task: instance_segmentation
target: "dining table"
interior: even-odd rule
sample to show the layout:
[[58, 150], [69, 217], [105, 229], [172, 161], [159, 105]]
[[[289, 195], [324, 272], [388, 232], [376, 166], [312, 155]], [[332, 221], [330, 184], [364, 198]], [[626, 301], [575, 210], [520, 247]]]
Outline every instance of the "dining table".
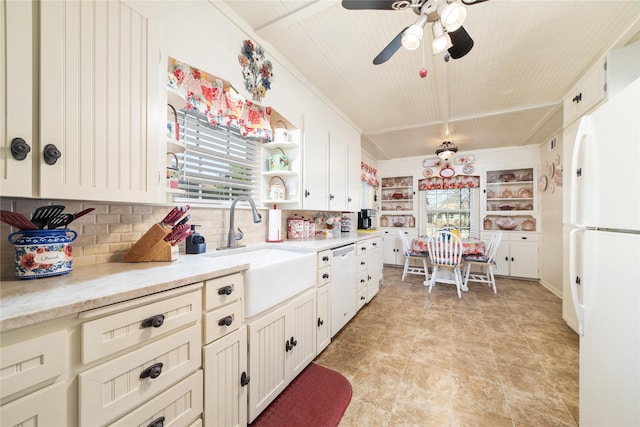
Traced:
[[[469, 255], [473, 254], [478, 255], [484, 255], [486, 251], [486, 247], [485, 243], [481, 240], [477, 238], [462, 238], [462, 251], [463, 255]], [[419, 236], [413, 239], [411, 244], [411, 248], [412, 252], [424, 254], [428, 253], [427, 241], [429, 240], [430, 236]]]

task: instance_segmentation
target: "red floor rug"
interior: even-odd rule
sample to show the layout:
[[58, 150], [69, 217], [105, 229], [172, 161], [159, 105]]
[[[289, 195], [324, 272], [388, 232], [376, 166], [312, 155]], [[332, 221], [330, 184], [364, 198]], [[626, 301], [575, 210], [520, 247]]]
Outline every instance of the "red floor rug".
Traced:
[[292, 427], [296, 426], [313, 427], [337, 426], [350, 402], [352, 395], [352, 388], [350, 383], [342, 374], [311, 362], [289, 385], [258, 417], [251, 425], [251, 427]]

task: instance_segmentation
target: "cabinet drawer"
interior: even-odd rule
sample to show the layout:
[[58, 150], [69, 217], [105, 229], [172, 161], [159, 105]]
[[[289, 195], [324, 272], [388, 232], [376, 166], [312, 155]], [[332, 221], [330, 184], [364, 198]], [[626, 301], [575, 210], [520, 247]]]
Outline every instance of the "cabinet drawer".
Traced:
[[234, 274], [214, 279], [205, 281], [205, 310], [211, 310], [238, 300], [243, 296], [243, 274], [241, 273]]
[[319, 269], [318, 268], [317, 277], [317, 287], [321, 287], [331, 282], [331, 268], [332, 267], [328, 266], [327, 267]]
[[322, 268], [328, 266], [330, 266], [331, 262], [331, 250], [327, 250], [319, 252], [318, 253], [317, 257], [317, 262], [318, 268]]
[[368, 279], [368, 271], [364, 270], [366, 271], [359, 272], [357, 275], [357, 288], [356, 286], [357, 291], [359, 291], [365, 287]]
[[368, 242], [367, 240], [363, 240], [356, 243], [356, 255], [359, 255], [366, 254], [366, 253], [368, 249]]
[[30, 394], [0, 407], [0, 425], [4, 427], [15, 426], [26, 426], [37, 425], [64, 426], [68, 425], [66, 417], [66, 391], [64, 383], [58, 383]]
[[46, 385], [45, 382], [52, 382], [61, 374], [67, 371], [68, 347], [67, 331], [59, 331], [50, 334], [24, 341], [2, 348], [0, 360], [1, 367], [0, 384], [0, 396], [3, 400], [7, 397], [38, 384]]
[[358, 290], [357, 295], [357, 310], [361, 309], [365, 304], [366, 302], [367, 293], [367, 289], [368, 288], [364, 287], [362, 289]]
[[[201, 315], [201, 294], [198, 290], [192, 292], [161, 300], [101, 318], [83, 323], [81, 329], [81, 342], [82, 362], [86, 364], [151, 339], [167, 333], [199, 320]], [[150, 325], [151, 319], [157, 319], [159, 326]], [[119, 307], [115, 304], [114, 310]]]
[[[91, 426], [104, 424], [139, 406], [146, 400], [164, 390], [201, 366], [201, 327], [197, 324], [149, 344], [115, 359], [111, 360], [78, 375], [79, 407], [79, 420], [81, 425]], [[154, 378], [149, 377], [141, 378], [142, 373], [157, 363], [162, 363], [161, 373]]]
[[135, 426], [150, 425], [155, 421], [163, 420], [163, 425], [175, 427], [187, 427], [202, 413], [203, 407], [203, 375], [202, 370], [199, 370], [187, 378], [115, 422], [110, 426], [120, 426], [124, 427]]
[[366, 253], [362, 253], [362, 254], [357, 256], [356, 263], [356, 271], [362, 271], [367, 269], [367, 255]]
[[382, 246], [382, 242], [380, 237], [375, 237], [377, 238], [374, 238], [367, 240], [368, 246], [368, 251], [372, 251], [373, 250], [381, 247]]
[[[240, 301], [235, 302], [219, 308], [205, 314], [205, 343], [211, 342], [227, 334], [236, 330], [241, 326], [242, 318]], [[227, 326], [224, 322], [229, 317], [230, 324]]]
[[538, 242], [539, 240], [539, 236], [538, 234], [526, 233], [514, 233], [509, 236], [509, 241], [533, 242]]

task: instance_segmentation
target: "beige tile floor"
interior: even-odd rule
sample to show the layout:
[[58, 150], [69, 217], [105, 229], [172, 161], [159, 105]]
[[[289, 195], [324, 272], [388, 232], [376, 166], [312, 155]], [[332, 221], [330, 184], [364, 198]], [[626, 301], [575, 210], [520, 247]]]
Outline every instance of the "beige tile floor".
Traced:
[[460, 301], [453, 285], [436, 284], [431, 295], [419, 276], [410, 276], [401, 283], [401, 268], [384, 267], [384, 283], [376, 297], [334, 337], [332, 342], [314, 362], [340, 372], [351, 381], [354, 396], [339, 426], [389, 426], [404, 425], [439, 426], [576, 426], [578, 415], [578, 337], [561, 318], [561, 300], [536, 282], [497, 278], [498, 295], [483, 284], [471, 283]]

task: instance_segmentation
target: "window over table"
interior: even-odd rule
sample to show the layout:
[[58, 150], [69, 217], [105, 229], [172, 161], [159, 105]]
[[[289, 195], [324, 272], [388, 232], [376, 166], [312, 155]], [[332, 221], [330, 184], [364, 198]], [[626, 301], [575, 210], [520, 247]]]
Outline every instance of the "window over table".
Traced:
[[419, 215], [419, 235], [432, 235], [440, 229], [447, 227], [459, 228], [462, 238], [479, 236], [478, 218], [479, 204], [479, 177], [463, 176], [454, 176], [456, 177], [442, 179], [437, 177], [419, 181], [420, 206]]

